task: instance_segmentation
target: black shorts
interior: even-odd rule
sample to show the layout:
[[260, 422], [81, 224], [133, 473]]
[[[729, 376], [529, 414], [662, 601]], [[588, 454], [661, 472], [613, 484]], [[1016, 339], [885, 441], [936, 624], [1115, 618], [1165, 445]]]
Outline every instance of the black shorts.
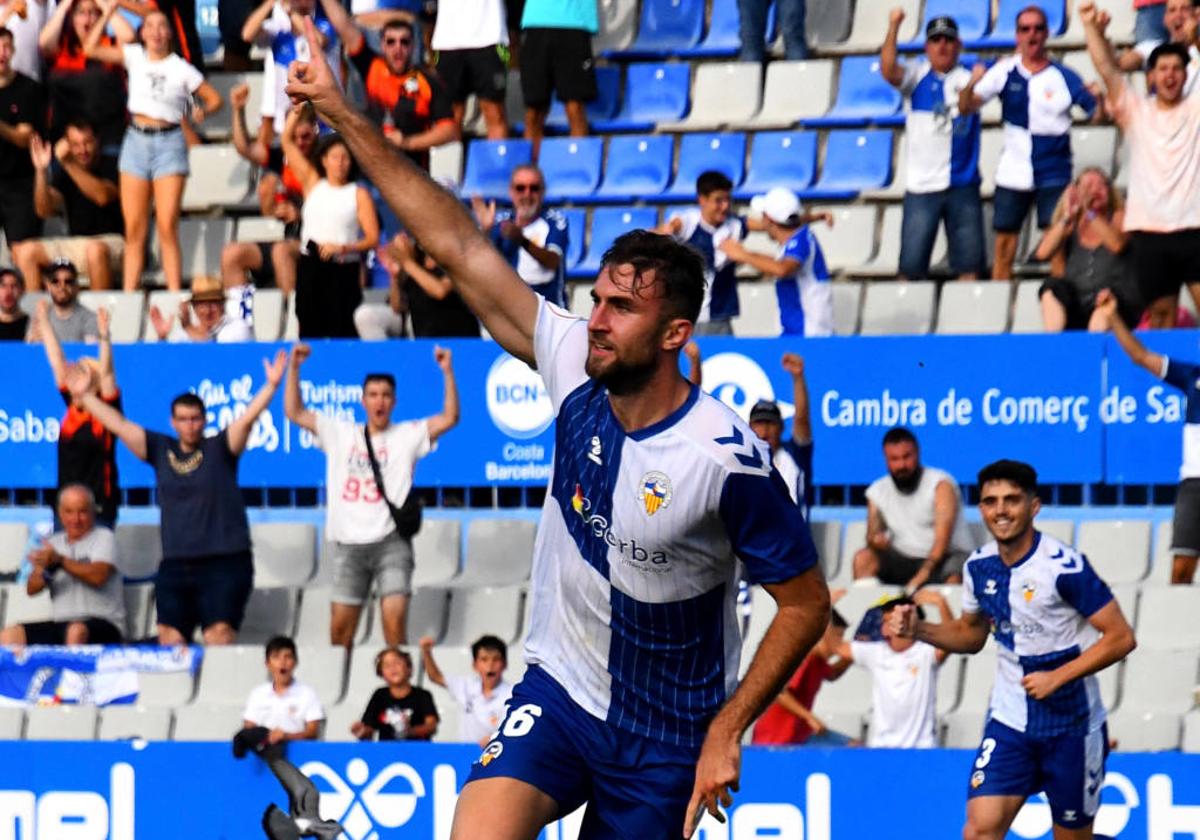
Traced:
[[1200, 557], [1200, 478], [1189, 478], [1182, 481], [1179, 486], [1174, 510], [1173, 533], [1171, 547], [1171, 555]]
[[203, 629], [219, 622], [227, 623], [236, 630], [240, 628], [253, 586], [253, 565], [250, 551], [231, 554], [163, 560], [156, 575], [155, 596], [159, 624], [174, 628], [187, 640], [191, 639], [198, 627]]
[[1200, 229], [1188, 229], [1164, 233], [1133, 231], [1132, 236], [1134, 269], [1142, 296], [1148, 305], [1159, 299], [1166, 297], [1177, 298], [1182, 284], [1200, 283]]
[[508, 48], [500, 45], [495, 46], [458, 50], [439, 51], [436, 56], [436, 69], [454, 103], [463, 103], [471, 93], [483, 100], [504, 103], [506, 94]]
[[260, 268], [251, 270], [251, 275], [256, 287], [269, 287], [275, 285], [275, 274], [272, 256], [272, 249], [275, 243], [271, 242], [257, 242], [257, 246], [259, 251], [261, 263]]
[[590, 102], [598, 96], [590, 34], [583, 30], [554, 28], [531, 28], [523, 32], [521, 51], [521, 87], [526, 106], [541, 110], [549, 107], [553, 90], [563, 102], [574, 101]]
[[[23, 624], [27, 645], [61, 645], [65, 644], [67, 627], [74, 622], [60, 621], [46, 621]], [[89, 618], [82, 621], [87, 626], [88, 644], [120, 644], [123, 640], [122, 631], [105, 619]]]
[[[1088, 326], [1095, 304], [1095, 295], [1089, 295], [1085, 298], [1081, 298], [1078, 289], [1068, 280], [1061, 278], [1050, 278], [1039, 288], [1039, 298], [1048, 293], [1054, 296], [1066, 310], [1066, 330], [1086, 330]], [[1133, 329], [1139, 321], [1142, 309], [1138, 304], [1128, 300], [1126, 295], [1117, 290], [1109, 289], [1118, 300], [1118, 314], [1127, 327]]]
[[[875, 550], [880, 560], [879, 570], [877, 576], [881, 583], [900, 586], [906, 585], [925, 563], [925, 558], [911, 557], [889, 548], [883, 551]], [[941, 563], [930, 576], [929, 583], [942, 583], [952, 576], [961, 575], [965, 556], [960, 554], [947, 554]]]
[[[34, 182], [31, 176], [29, 179], [17, 179], [0, 181], [0, 224], [10, 245], [24, 240], [39, 238], [42, 234], [42, 222], [36, 213], [33, 202], [33, 192]], [[27, 285], [31, 282], [29, 278], [25, 278]]]

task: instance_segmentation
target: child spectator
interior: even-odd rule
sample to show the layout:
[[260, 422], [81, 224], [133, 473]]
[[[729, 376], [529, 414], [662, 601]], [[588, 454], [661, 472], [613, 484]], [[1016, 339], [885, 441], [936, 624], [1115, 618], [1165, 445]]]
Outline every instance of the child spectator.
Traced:
[[425, 636], [419, 641], [423, 665], [427, 675], [433, 683], [447, 689], [463, 713], [460, 741], [486, 745], [502, 720], [512, 692], [512, 685], [503, 679], [503, 673], [507, 665], [507, 645], [496, 636], [484, 635], [472, 644], [473, 666], [476, 676], [454, 676], [447, 678], [435, 662], [432, 652], [435, 640]]
[[787, 684], [760, 719], [753, 730], [752, 743], [756, 745], [795, 745], [846, 746], [854, 742], [850, 737], [830, 730], [811, 710], [822, 682], [838, 680], [852, 663], [843, 657], [834, 662], [848, 623], [835, 609], [823, 636], [803, 661]]
[[265, 646], [266, 665], [271, 679], [251, 691], [243, 715], [245, 728], [263, 727], [269, 730], [268, 742], [274, 744], [294, 740], [314, 740], [318, 737], [320, 725], [325, 715], [315, 691], [309, 686], [296, 680], [294, 674], [298, 661], [295, 643], [290, 637], [277, 636], [270, 639]]
[[375, 671], [387, 684], [373, 693], [360, 720], [351, 725], [351, 733], [361, 740], [371, 740], [377, 736], [379, 740], [430, 740], [437, 730], [439, 719], [434, 701], [429, 691], [411, 685], [413, 668], [410, 654], [395, 647], [388, 647], [376, 656]]

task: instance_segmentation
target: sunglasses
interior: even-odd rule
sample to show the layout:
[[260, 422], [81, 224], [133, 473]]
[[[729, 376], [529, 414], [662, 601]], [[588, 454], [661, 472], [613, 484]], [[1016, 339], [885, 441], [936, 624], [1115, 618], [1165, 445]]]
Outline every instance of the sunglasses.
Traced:
[[1034, 24], [1032, 25], [1021, 25], [1017, 27], [1017, 31], [1022, 33], [1044, 31], [1048, 28], [1045, 24]]
[[927, 39], [929, 43], [950, 42], [956, 40], [950, 36], [946, 35], [933, 35]]
[[384, 40], [384, 44], [388, 46], [400, 45], [403, 46], [409, 46], [412, 42], [410, 38], [388, 38]]
[[76, 285], [77, 281], [76, 278], [68, 276], [53, 276], [48, 279], [49, 285], [59, 285], [63, 284], [71, 286]]
[[520, 184], [513, 184], [512, 188], [515, 192], [522, 193], [528, 192], [531, 193], [540, 193], [544, 188], [539, 184], [518, 183]]

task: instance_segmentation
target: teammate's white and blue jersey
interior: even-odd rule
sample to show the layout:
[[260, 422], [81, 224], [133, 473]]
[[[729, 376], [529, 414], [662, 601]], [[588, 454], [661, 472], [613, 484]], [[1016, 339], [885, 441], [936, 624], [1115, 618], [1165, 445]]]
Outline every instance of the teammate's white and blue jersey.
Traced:
[[1034, 739], [1066, 734], [1082, 735], [1099, 730], [1106, 718], [1094, 674], [1065, 685], [1043, 700], [1032, 699], [1021, 684], [1028, 673], [1053, 670], [1075, 658], [1099, 639], [1099, 633], [1087, 620], [1114, 599], [1109, 587], [1097, 575], [1085, 556], [1048, 535], [1036, 531], [1032, 549], [1011, 568], [1001, 560], [994, 540], [973, 552], [963, 568], [963, 611], [988, 615], [998, 650], [996, 674], [989, 717]]
[[1184, 423], [1182, 434], [1182, 459], [1180, 473], [1180, 479], [1200, 478], [1200, 365], [1178, 361], [1164, 356], [1160, 379], [1184, 392], [1186, 403]]
[[560, 258], [557, 269], [546, 268], [518, 243], [506, 238], [500, 234], [500, 222], [514, 221], [514, 212], [508, 209], [498, 211], [490, 236], [493, 243], [517, 273], [533, 290], [552, 303], [565, 307], [565, 256], [567, 252], [570, 232], [567, 218], [557, 210], [544, 208], [531, 222], [522, 228], [525, 237], [538, 246], [558, 253]]
[[674, 238], [695, 248], [704, 257], [706, 289], [698, 322], [727, 320], [737, 316], [740, 312], [737, 290], [736, 263], [729, 259], [719, 248], [720, 244], [729, 239], [740, 241], [745, 238], [747, 230], [744, 220], [740, 217], [731, 215], [719, 226], [715, 228], [703, 221], [698, 207], [689, 207], [671, 217], [681, 219], [681, 228]]
[[1019, 56], [1015, 55], [997, 61], [975, 86], [974, 93], [984, 101], [999, 96], [1002, 104], [1004, 140], [995, 179], [997, 185], [1011, 190], [1028, 191], [1043, 187], [1061, 186], [1070, 182], [1072, 175], [1072, 159], [1070, 143], [1071, 107], [1078, 106], [1091, 118], [1097, 106], [1097, 100], [1074, 71], [1054, 61], [1035, 74], [1024, 67]]
[[799, 228], [780, 249], [777, 260], [794, 260], [800, 265], [792, 275], [777, 278], [775, 286], [783, 334], [821, 337], [833, 335], [833, 310], [831, 278], [819, 243], [809, 227], [805, 225]]
[[945, 74], [936, 72], [926, 58], [903, 64], [904, 75], [898, 89], [907, 97], [906, 133], [907, 165], [907, 191], [913, 193], [930, 193], [957, 187], [978, 185], [980, 181], [978, 166], [979, 159], [981, 120], [978, 113], [964, 116], [958, 112], [958, 94], [970, 81], [970, 71], [960, 63]]

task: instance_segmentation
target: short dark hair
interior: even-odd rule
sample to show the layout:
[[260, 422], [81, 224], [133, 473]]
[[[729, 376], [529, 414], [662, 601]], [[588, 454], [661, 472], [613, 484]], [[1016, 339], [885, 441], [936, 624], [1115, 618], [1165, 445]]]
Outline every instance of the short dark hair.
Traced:
[[177, 407], [185, 407], [196, 408], [203, 414], [206, 410], [204, 402], [194, 393], [188, 392], [177, 396], [172, 401], [170, 407], [171, 414], [173, 416]]
[[65, 124], [65, 129], [74, 129], [80, 131], [84, 131], [96, 133], [95, 128], [92, 123], [85, 118], [81, 117], [74, 117]]
[[986, 483], [994, 481], [1007, 481], [1015, 485], [1031, 496], [1037, 496], [1038, 477], [1035, 468], [1027, 463], [1009, 459], [1001, 459], [987, 465], [980, 470], [977, 477], [978, 486], [981, 490]]
[[377, 676], [382, 677], [382, 664], [385, 657], [389, 654], [394, 654], [407, 662], [411, 670], [413, 666], [411, 655], [398, 647], [390, 646], [380, 651], [375, 658], [375, 671]]
[[917, 446], [918, 444], [916, 437], [911, 431], [904, 427], [894, 427], [883, 435], [882, 445], [887, 446], [907, 442]]
[[717, 191], [732, 191], [733, 184], [729, 177], [719, 171], [711, 170], [706, 170], [699, 175], [696, 181], [696, 191], [698, 196], [706, 196]]
[[1186, 69], [1190, 61], [1188, 50], [1183, 44], [1172, 42], [1165, 42], [1152, 50], [1146, 62], [1147, 69], [1154, 70], [1161, 57], [1172, 55], [1178, 57], [1184, 69]]
[[390, 386], [394, 393], [396, 389], [396, 381], [393, 374], [384, 372], [372, 372], [365, 375], [363, 383], [363, 390], [365, 391], [368, 385], [374, 382], [382, 382]]
[[413, 25], [409, 22], [399, 18], [393, 18], [385, 22], [381, 29], [381, 34], [385, 33], [389, 30], [394, 29], [403, 29], [408, 31], [411, 36], [415, 36], [415, 31]]
[[350, 157], [350, 168], [348, 178], [349, 183], [355, 182], [358, 177], [358, 167], [348, 144], [343, 136], [335, 133], [323, 136], [318, 141], [314, 151], [313, 160], [314, 167], [318, 170], [319, 175], [324, 179], [327, 175], [324, 163], [325, 156], [336, 146], [342, 146]]
[[291, 652], [294, 656], [298, 658], [296, 644], [292, 638], [284, 635], [277, 635], [269, 639], [265, 646], [265, 656], [268, 660], [274, 653], [286, 650]]
[[499, 652], [507, 664], [507, 644], [497, 636], [488, 634], [480, 637], [471, 646], [472, 656], [473, 660], [476, 659], [481, 651], [488, 650]]
[[21, 289], [25, 288], [22, 276], [16, 269], [9, 267], [0, 267], [0, 282], [3, 282], [4, 278], [10, 276], [14, 278]]
[[14, 36], [13, 32], [6, 27], [0, 27], [0, 39], [7, 39], [11, 42], [15, 43]]
[[699, 319], [706, 284], [703, 258], [695, 249], [668, 236], [641, 229], [621, 234], [602, 256], [601, 264], [610, 268], [625, 264], [633, 265], [634, 273], [633, 292], [639, 295], [644, 287], [643, 276], [649, 271], [654, 271], [654, 282], [663, 285], [663, 297], [667, 303], [669, 317], [682, 317], [694, 323]]

